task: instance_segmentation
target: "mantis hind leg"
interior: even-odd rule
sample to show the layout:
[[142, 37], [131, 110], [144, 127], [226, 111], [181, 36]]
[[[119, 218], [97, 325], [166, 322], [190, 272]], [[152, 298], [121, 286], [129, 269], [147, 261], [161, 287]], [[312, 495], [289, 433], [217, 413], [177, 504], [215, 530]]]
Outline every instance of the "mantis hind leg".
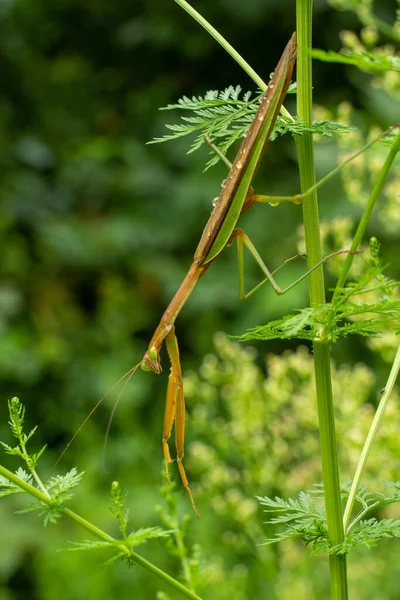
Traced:
[[183, 389], [182, 373], [180, 362], [178, 345], [174, 326], [166, 338], [166, 345], [171, 365], [171, 369], [168, 382], [164, 419], [162, 445], [166, 466], [168, 482], [170, 481], [169, 468], [169, 463], [173, 462], [170, 452], [168, 442], [171, 436], [172, 429], [175, 419], [175, 440], [177, 456], [177, 462], [180, 475], [183, 484], [189, 495], [192, 506], [197, 518], [200, 518], [195, 505], [191, 490], [183, 464], [184, 452], [185, 418], [185, 403]]
[[[277, 295], [282, 295], [291, 289], [300, 282], [304, 280], [309, 274], [322, 265], [325, 261], [334, 256], [342, 254], [358, 254], [358, 251], [344, 250], [338, 250], [324, 257], [309, 269], [291, 284], [284, 288], [280, 288], [276, 282], [273, 275], [289, 262], [299, 257], [306, 256], [303, 254], [298, 254], [288, 259], [272, 272], [268, 269], [258, 252], [249, 238], [241, 229], [234, 229], [231, 236], [229, 243], [233, 243], [234, 239], [237, 243], [239, 271], [239, 292], [241, 300], [247, 298], [260, 288], [265, 283], [269, 282]], [[245, 246], [247, 248], [263, 272], [265, 277], [261, 282], [248, 292], [246, 293], [244, 287], [244, 268], [243, 251]]]

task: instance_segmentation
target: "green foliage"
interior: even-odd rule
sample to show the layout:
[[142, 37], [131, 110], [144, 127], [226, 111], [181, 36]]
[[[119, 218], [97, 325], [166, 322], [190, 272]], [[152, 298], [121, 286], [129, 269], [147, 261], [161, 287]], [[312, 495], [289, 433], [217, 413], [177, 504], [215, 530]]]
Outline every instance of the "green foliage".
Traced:
[[362, 70], [373, 73], [378, 73], [390, 71], [400, 72], [400, 58], [393, 56], [383, 56], [373, 52], [352, 53], [349, 51], [344, 54], [332, 51], [326, 52], [314, 49], [312, 52], [312, 57], [324, 62], [333, 62], [345, 64], [350, 64], [355, 66]]
[[73, 468], [64, 475], [57, 475], [46, 480], [45, 487], [55, 502], [63, 503], [72, 498], [71, 490], [78, 486], [85, 472], [78, 472], [76, 468]]
[[[185, 111], [193, 111], [196, 116], [186, 117], [181, 117], [183, 123], [177, 124], [165, 124], [172, 133], [161, 138], [157, 138], [149, 143], [157, 143], [177, 139], [200, 131], [191, 146], [188, 153], [198, 150], [205, 142], [205, 135], [218, 142], [219, 149], [225, 155], [231, 146], [238, 140], [244, 138], [257, 110], [261, 97], [259, 95], [255, 100], [251, 100], [251, 92], [246, 92], [240, 101], [241, 86], [231, 86], [220, 92], [213, 90], [207, 92], [204, 97], [183, 97], [175, 104], [169, 105], [161, 110], [170, 110], [177, 109]], [[311, 128], [307, 127], [298, 119], [289, 120], [279, 116], [270, 137], [271, 142], [278, 136], [289, 132], [300, 136], [305, 131], [323, 136], [330, 137], [335, 134], [345, 133], [353, 129], [333, 121], [326, 121], [314, 122]], [[218, 154], [214, 153], [206, 165], [205, 170], [216, 164], [220, 160]]]
[[301, 537], [304, 544], [312, 546], [312, 554], [316, 555], [326, 553], [325, 547], [329, 547], [328, 540], [328, 534], [325, 513], [322, 505], [316, 502], [309, 493], [301, 492], [297, 500], [291, 499], [287, 501], [277, 497], [273, 499], [266, 497], [258, 498], [264, 508], [264, 512], [277, 514], [266, 522], [273, 525], [283, 524], [286, 528], [284, 531], [265, 543], [275, 543], [292, 538]]
[[43, 453], [46, 447], [44, 445], [39, 452], [31, 455], [29, 455], [26, 449], [27, 442], [32, 438], [36, 431], [36, 427], [31, 430], [28, 435], [23, 432], [23, 427], [25, 415], [25, 407], [20, 403], [18, 398], [14, 397], [8, 403], [9, 412], [10, 418], [9, 423], [12, 434], [20, 443], [15, 447], [11, 447], [3, 442], [0, 442], [8, 454], [18, 456], [27, 462], [29, 468], [33, 471], [40, 457]]
[[80, 551], [109, 549], [114, 551], [114, 556], [105, 562], [106, 567], [122, 561], [127, 562], [128, 566], [134, 566], [136, 563], [135, 558], [132, 554], [133, 549], [144, 544], [149, 540], [163, 538], [169, 536], [171, 532], [163, 530], [158, 527], [145, 528], [132, 532], [124, 537], [124, 544], [125, 548], [121, 549], [121, 544], [119, 540], [99, 541], [85, 540], [81, 542], [70, 542], [74, 545], [67, 551]]
[[61, 515], [63, 503], [72, 497], [72, 489], [79, 485], [83, 475], [74, 468], [64, 475], [52, 477], [42, 482], [36, 471], [37, 464], [47, 446], [42, 447], [39, 452], [30, 454], [27, 449], [27, 444], [36, 432], [36, 426], [27, 435], [24, 431], [25, 408], [20, 402], [18, 398], [14, 397], [8, 403], [10, 419], [9, 423], [12, 434], [19, 442], [18, 446], [12, 447], [0, 441], [7, 454], [20, 457], [26, 464], [30, 473], [20, 468], [16, 471], [17, 478], [29, 485], [24, 488], [19, 486], [2, 475], [0, 482], [1, 489], [0, 496], [4, 496], [15, 493], [29, 493], [29, 486], [36, 484], [38, 490], [45, 494], [48, 502], [38, 501], [27, 508], [19, 511], [22, 514], [37, 511], [43, 516], [45, 526], [49, 523], [55, 523]]
[[126, 504], [127, 498], [127, 493], [123, 498], [121, 488], [119, 482], [113, 481], [111, 488], [111, 495], [113, 504], [110, 508], [110, 514], [118, 520], [119, 524], [119, 528], [122, 535], [125, 540], [126, 538], [126, 534], [129, 517], [129, 510], [124, 508]]
[[[24, 490], [22, 489], [16, 484], [9, 480], [4, 476], [0, 476], [0, 497], [4, 497], [12, 494], [19, 493], [23, 493]], [[32, 475], [20, 467], [16, 471], [16, 476], [22, 481], [27, 483], [32, 486], [33, 482], [33, 479]]]
[[[122, 540], [115, 539], [91, 523], [65, 507], [65, 502], [71, 498], [71, 490], [81, 483], [82, 474], [77, 473], [75, 468], [64, 476], [56, 476], [46, 482], [42, 482], [35, 469], [38, 462], [38, 455], [29, 455], [26, 448], [27, 441], [31, 439], [36, 429], [32, 430], [28, 435], [24, 433], [23, 426], [25, 415], [25, 409], [16, 396], [9, 403], [10, 427], [13, 434], [20, 442], [18, 446], [13, 448], [3, 443], [7, 453], [18, 456], [24, 460], [27, 465], [31, 475], [20, 469], [15, 475], [0, 465], [0, 497], [10, 495], [20, 490], [40, 500], [26, 509], [17, 511], [22, 514], [39, 510], [44, 517], [44, 525], [55, 523], [62, 516], [67, 516], [99, 539], [80, 542], [72, 542], [73, 547], [69, 551], [83, 551], [105, 549], [112, 550], [114, 556], [105, 563], [109, 566], [122, 561], [127, 561], [128, 565], [141, 564], [191, 598], [199, 598], [155, 566], [138, 556], [134, 549], [152, 539], [157, 539], [167, 537], [174, 532], [155, 527], [142, 528], [127, 533], [129, 511], [126, 508], [127, 495], [123, 496], [119, 483], [114, 481], [111, 487], [112, 506], [110, 510], [111, 514], [118, 522]], [[37, 487], [33, 486], [34, 481]]]
[[[261, 366], [254, 349], [230, 341], [221, 333], [215, 336], [215, 352], [206, 356], [198, 372], [186, 373], [184, 384], [188, 403], [192, 407], [188, 420], [188, 470], [198, 482], [192, 488], [200, 508], [211, 502], [212, 509], [217, 514], [218, 526], [207, 538], [212, 545], [221, 544], [221, 557], [207, 556], [207, 566], [214, 579], [214, 592], [219, 599], [223, 587], [234, 600], [257, 595], [257, 578], [273, 582], [275, 594], [290, 599], [292, 591], [306, 578], [309, 597], [316, 597], [326, 575], [324, 570], [310, 570], [307, 556], [310, 551], [288, 541], [278, 550], [272, 545], [262, 546], [266, 537], [270, 539], [277, 535], [276, 526], [262, 525], [254, 492], [272, 499], [293, 497], [297, 503], [303, 496], [298, 490], [315, 488], [315, 482], [321, 480], [318, 425], [315, 409], [315, 389], [312, 354], [304, 347], [278, 355], [271, 353], [265, 357], [265, 369]], [[375, 399], [379, 394], [379, 373], [361, 363], [351, 365], [343, 364], [338, 353], [336, 362], [331, 364], [334, 395], [337, 400], [335, 408], [339, 460], [343, 480], [353, 475], [373, 416]], [[394, 517], [389, 504], [397, 493], [397, 483], [385, 484], [384, 494], [378, 491], [379, 481], [400, 478], [397, 429], [400, 416], [397, 391], [395, 391], [380, 429], [363, 478], [375, 491], [368, 496], [367, 491], [359, 490], [354, 518], [365, 520], [364, 508], [368, 507], [371, 518], [379, 513], [380, 520]], [[376, 590], [386, 585], [377, 573], [365, 583], [365, 569], [372, 568], [374, 557], [356, 551], [352, 556], [352, 584], [368, 598], [369, 588]], [[326, 545], [324, 513], [320, 490], [310, 492], [314, 527], [308, 531], [304, 521], [304, 536], [321, 540], [319, 551], [330, 552]], [[229, 576], [241, 563], [247, 568], [242, 582], [244, 591]], [[397, 547], [381, 551], [398, 557]], [[349, 486], [343, 486], [343, 501], [347, 498]], [[251, 547], [253, 556], [247, 555]]]
[[[180, 564], [180, 578], [190, 590], [198, 591], [205, 587], [208, 578], [207, 569], [207, 564], [201, 548], [198, 543], [189, 548], [186, 539], [189, 527], [193, 521], [193, 517], [186, 514], [181, 518], [178, 513], [178, 506], [179, 496], [176, 492], [176, 488], [177, 484], [175, 482], [169, 483], [163, 470], [164, 483], [160, 491], [165, 503], [156, 507], [157, 512], [163, 524], [170, 529], [171, 534], [166, 540], [166, 548], [171, 556], [178, 559]], [[165, 596], [160, 591], [159, 595], [160, 599]]]
[[[321, 489], [307, 493], [301, 492], [297, 499], [284, 500], [280, 498], [259, 497], [258, 499], [263, 507], [264, 512], [275, 515], [268, 519], [267, 523], [274, 526], [282, 525], [285, 529], [266, 541], [266, 545], [293, 538], [300, 537], [305, 545], [311, 546], [311, 555], [338, 554], [348, 553], [357, 546], [375, 547], [382, 540], [392, 537], [400, 537], [400, 519], [383, 519], [379, 520], [374, 517], [364, 521], [363, 517], [369, 512], [376, 511], [386, 505], [400, 502], [399, 482], [385, 482], [386, 487], [390, 493], [386, 495], [381, 492], [372, 492], [369, 486], [365, 485], [360, 487], [357, 494], [357, 501], [362, 508], [351, 524], [347, 532], [343, 543], [335, 545], [329, 543], [325, 511], [321, 499]], [[342, 488], [342, 497], [346, 499], [349, 489], [349, 484]]]
[[355, 281], [348, 284], [345, 288], [341, 289], [335, 298], [334, 302], [300, 310], [294, 315], [288, 315], [279, 320], [269, 322], [267, 325], [255, 327], [242, 335], [233, 337], [239, 341], [281, 339], [303, 339], [313, 341], [327, 339], [332, 343], [343, 337], [356, 334], [368, 337], [380, 335], [381, 331], [389, 326], [398, 331], [400, 316], [400, 302], [395, 295], [400, 284], [391, 280], [383, 275], [384, 268], [381, 263], [379, 256], [379, 246], [375, 237], [372, 241], [371, 264], [365, 263], [365, 272]]

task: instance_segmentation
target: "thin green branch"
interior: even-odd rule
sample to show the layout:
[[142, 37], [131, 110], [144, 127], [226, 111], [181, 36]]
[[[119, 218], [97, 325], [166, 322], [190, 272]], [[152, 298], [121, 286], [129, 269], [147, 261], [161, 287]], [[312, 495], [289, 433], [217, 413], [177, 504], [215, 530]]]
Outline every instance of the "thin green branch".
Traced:
[[[180, 6], [204, 28], [225, 50], [240, 66], [264, 93], [267, 88], [267, 84], [262, 79], [224, 37], [199, 13], [185, 0], [174, 0]], [[289, 112], [282, 106], [280, 113], [288, 119], [293, 120]]]
[[385, 411], [390, 395], [392, 391], [400, 369], [400, 345], [399, 345], [386, 386], [374, 418], [363, 448], [352, 484], [349, 496], [347, 502], [344, 514], [343, 521], [345, 532], [349, 527], [349, 522], [359, 486], [372, 445], [374, 441]]
[[[76, 513], [62, 506], [57, 503], [56, 506], [58, 511], [71, 519], [80, 526], [100, 540], [110, 543], [112, 547], [118, 550], [122, 553], [129, 559], [151, 572], [165, 582], [173, 587], [185, 596], [194, 600], [202, 600], [200, 596], [188, 589], [172, 577], [139, 555], [126, 545], [108, 534]], [[0, 465], [0, 474], [24, 491], [32, 496], [42, 503], [50, 507], [54, 507], [54, 503], [50, 497], [20, 478], [12, 472]]]
[[[299, 203], [340, 172], [344, 168], [359, 156], [369, 149], [395, 129], [399, 127], [399, 134], [391, 148], [388, 158], [384, 165], [380, 176], [376, 184], [377, 191], [373, 190], [370, 198], [374, 197], [373, 205], [370, 207], [371, 198], [366, 209], [367, 213], [361, 223], [364, 231], [376, 200], [384, 184], [395, 157], [400, 147], [400, 125], [396, 124], [385, 131], [368, 143], [345, 160], [303, 193], [299, 193], [291, 196], [279, 196], [257, 195], [257, 201], [266, 202], [288, 202]], [[356, 246], [350, 250], [357, 250], [358, 244]], [[359, 232], [357, 231], [356, 237], [358, 238]], [[385, 174], [382, 180], [381, 176]], [[355, 259], [353, 254], [352, 259]]]
[[357, 523], [362, 520], [363, 517], [371, 511], [378, 507], [381, 503], [378, 501], [374, 503], [365, 507], [350, 524], [346, 528], [346, 533], [347, 535], [350, 531], [350, 530], [354, 528]]

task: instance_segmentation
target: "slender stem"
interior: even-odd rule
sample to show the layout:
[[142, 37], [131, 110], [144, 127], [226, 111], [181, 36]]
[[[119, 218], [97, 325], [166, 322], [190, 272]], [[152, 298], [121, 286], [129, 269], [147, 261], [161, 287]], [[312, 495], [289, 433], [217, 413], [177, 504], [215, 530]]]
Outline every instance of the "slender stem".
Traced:
[[0, 474], [25, 492], [26, 492], [33, 496], [38, 500], [48, 505], [51, 504], [49, 496], [33, 486], [27, 482], [21, 479], [16, 475], [1, 465], [0, 466]]
[[243, 69], [257, 85], [262, 91], [266, 91], [267, 85], [252, 68], [240, 55], [233, 47], [210, 23], [185, 0], [174, 0], [180, 6], [204, 28], [226, 51]]
[[[321, 451], [323, 478], [329, 541], [333, 545], [341, 543], [344, 538], [341, 505], [340, 487], [336, 445], [329, 347], [322, 328], [320, 341], [313, 344]], [[312, 121], [312, 77], [310, 52], [311, 46], [312, 0], [297, 0], [297, 33], [298, 45], [297, 76], [297, 88], [298, 116], [309, 127]], [[303, 210], [308, 268], [310, 269], [322, 259], [319, 226], [317, 195], [314, 189], [303, 202]], [[316, 184], [312, 138], [311, 134], [306, 132], [295, 139], [298, 152], [301, 187], [302, 193]], [[346, 600], [347, 595], [346, 555], [330, 555], [331, 595], [333, 600]], [[322, 265], [309, 275], [309, 289], [311, 306], [325, 302], [325, 295]]]
[[[212, 25], [185, 0], [175, 0], [176, 3], [187, 12], [209, 33], [242, 68], [264, 93], [267, 88], [267, 84], [262, 79], [254, 70], [233, 47]], [[292, 121], [293, 119], [289, 112], [282, 106], [280, 110], [283, 116]]]
[[[320, 438], [325, 500], [329, 540], [332, 545], [340, 544], [344, 541], [339, 475], [338, 468], [337, 449], [334, 418], [333, 398], [331, 380], [330, 353], [328, 343], [313, 343], [316, 384]], [[329, 556], [331, 581], [331, 594], [332, 600], [345, 600], [348, 596], [347, 588], [346, 555], [334, 555]]]
[[177, 548], [179, 552], [179, 555], [182, 567], [183, 575], [184, 579], [189, 587], [191, 590], [193, 586], [192, 581], [192, 576], [189, 561], [187, 557], [186, 546], [185, 548], [182, 533], [176, 521], [176, 527], [174, 533], [175, 540]]
[[42, 492], [45, 495], [50, 499], [51, 497], [45, 487], [36, 470], [33, 465], [33, 461], [26, 450], [26, 446], [23, 439], [22, 434], [19, 439], [20, 447], [22, 451], [21, 456], [28, 466], [30, 471], [38, 486], [38, 487]]
[[[396, 138], [390, 149], [389, 153], [377, 180], [374, 186], [361, 220], [358, 227], [351, 246], [350, 250], [357, 250], [363, 238], [373, 210], [382, 190], [396, 156], [400, 149], [400, 129]], [[346, 259], [332, 298], [332, 302], [333, 304], [345, 283], [354, 259], [354, 255], [349, 254]]]
[[370, 452], [385, 411], [390, 396], [392, 391], [400, 369], [400, 345], [399, 345], [385, 389], [376, 412], [362, 451], [357, 467], [344, 513], [343, 522], [345, 531], [348, 531], [349, 522], [356, 497], [357, 492], [366, 464]]
[[40, 502], [48, 506], [56, 506], [58, 511], [69, 518], [99, 539], [112, 544], [112, 547], [124, 553], [127, 557], [151, 572], [170, 585], [187, 597], [193, 600], [203, 600], [198, 595], [184, 586], [179, 582], [157, 567], [136, 553], [127, 545], [108, 534], [73, 511], [58, 504], [55, 505], [53, 500], [48, 496], [4, 467], [0, 465], [0, 474], [13, 483], [25, 492], [36, 498]]
[[[340, 164], [303, 193], [299, 193], [291, 196], [280, 196], [258, 195], [254, 196], [256, 202], [265, 202], [275, 206], [283, 202], [291, 202], [298, 205], [303, 200], [312, 192], [316, 190], [332, 178], [351, 162], [371, 147], [377, 142], [394, 130], [400, 127], [400, 124], [396, 124], [395, 126], [391, 127], [375, 138]], [[389, 170], [398, 149], [397, 146], [389, 165]], [[224, 156], [221, 152], [221, 158]], [[383, 168], [385, 170], [386, 163]], [[395, 141], [394, 146], [397, 145]], [[400, 128], [399, 130], [399, 136], [400, 134]]]

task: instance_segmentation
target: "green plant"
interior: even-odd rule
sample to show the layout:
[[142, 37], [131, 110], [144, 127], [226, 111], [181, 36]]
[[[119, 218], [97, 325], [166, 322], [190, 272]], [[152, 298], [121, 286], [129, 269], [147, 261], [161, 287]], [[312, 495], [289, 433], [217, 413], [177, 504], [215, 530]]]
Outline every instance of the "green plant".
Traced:
[[114, 556], [106, 562], [107, 566], [123, 560], [131, 566], [137, 564], [147, 569], [190, 599], [200, 598], [195, 593], [185, 587], [166, 573], [137, 554], [135, 548], [150, 540], [169, 536], [173, 531], [154, 527], [128, 532], [128, 519], [129, 513], [125, 506], [127, 497], [123, 496], [118, 482], [113, 482], [111, 490], [112, 505], [109, 512], [118, 522], [121, 539], [114, 538], [87, 520], [65, 506], [66, 502], [72, 498], [72, 491], [81, 481], [83, 474], [74, 469], [63, 476], [56, 476], [44, 481], [38, 476], [37, 463], [45, 450], [44, 446], [38, 453], [28, 454], [27, 445], [37, 429], [32, 429], [27, 435], [24, 431], [25, 408], [15, 396], [9, 401], [10, 427], [13, 435], [19, 443], [14, 447], [1, 442], [7, 454], [20, 457], [25, 463], [29, 471], [19, 468], [15, 474], [0, 465], [0, 497], [23, 493], [33, 497], [35, 501], [29, 508], [18, 511], [22, 514], [37, 511], [43, 519], [45, 526], [56, 521], [61, 517], [67, 517], [95, 537], [97, 541], [86, 540], [80, 543], [76, 543], [68, 550], [83, 551], [104, 549], [112, 550]]

